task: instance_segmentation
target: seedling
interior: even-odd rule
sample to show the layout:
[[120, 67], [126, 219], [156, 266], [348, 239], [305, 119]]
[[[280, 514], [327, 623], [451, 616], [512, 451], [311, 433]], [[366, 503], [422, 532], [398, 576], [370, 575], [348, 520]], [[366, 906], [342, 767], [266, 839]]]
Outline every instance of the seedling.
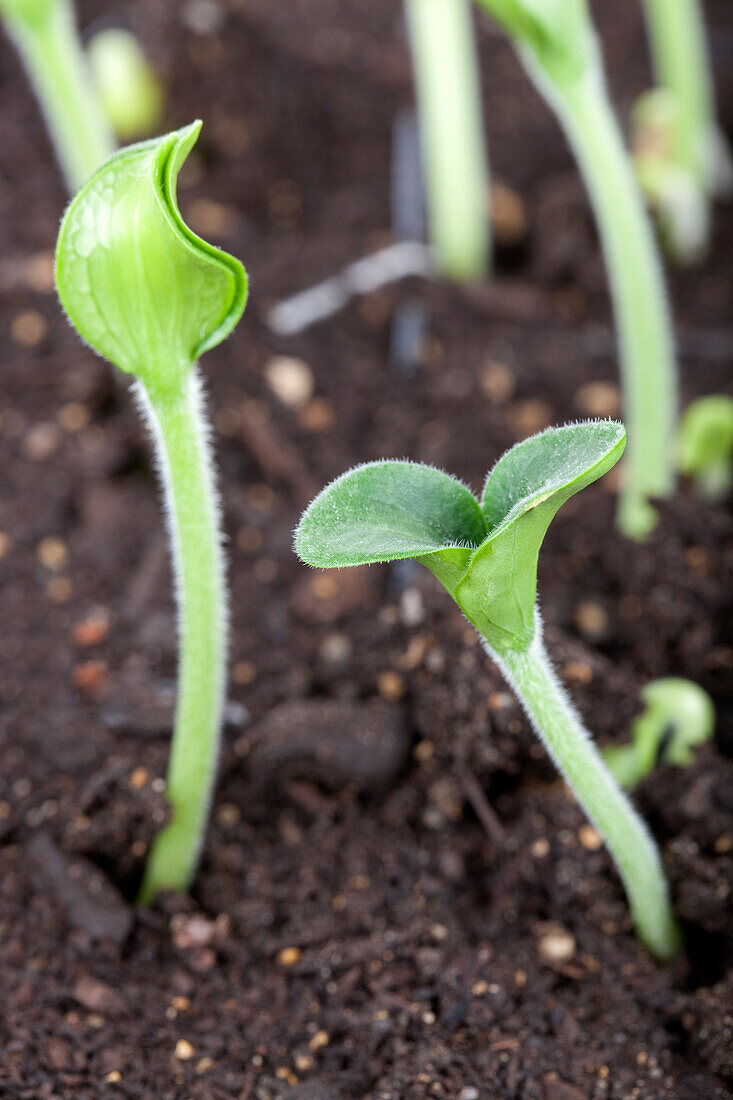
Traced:
[[664, 89], [658, 88], [644, 93], [635, 103], [633, 113], [633, 154], [636, 171], [642, 190], [655, 217], [665, 252], [673, 261], [682, 266], [694, 264], [702, 258], [706, 250], [710, 234], [710, 213], [708, 197], [696, 176], [676, 158], [674, 151], [674, 135], [678, 113], [677, 101]]
[[552, 668], [543, 643], [541, 618], [536, 603], [538, 554], [548, 526], [563, 502], [610, 470], [626, 446], [624, 426], [607, 420], [552, 428], [513, 447], [498, 462], [488, 476], [480, 501], [459, 481], [433, 468], [404, 461], [375, 462], [354, 468], [323, 489], [303, 515], [295, 535], [295, 550], [304, 562], [316, 567], [333, 568], [413, 558], [432, 571], [477, 630], [487, 650], [515, 691], [538, 735], [608, 846], [622, 878], [639, 935], [653, 953], [664, 960], [674, 956], [678, 936], [658, 851], [646, 828], [609, 773]]
[[679, 465], [682, 473], [694, 478], [700, 496], [712, 502], [724, 500], [733, 486], [733, 398], [723, 395], [711, 395], [692, 402], [687, 408], [681, 420], [679, 436]]
[[216, 767], [225, 683], [227, 612], [219, 505], [214, 484], [214, 472], [197, 359], [228, 336], [243, 312], [247, 293], [246, 273], [239, 261], [201, 240], [183, 223], [176, 200], [177, 174], [200, 133], [201, 122], [119, 151], [94, 174], [68, 207], [60, 229], [55, 260], [58, 294], [72, 324], [93, 349], [136, 380], [133, 388], [155, 441], [176, 578], [180, 644], [177, 706], [166, 790], [173, 818], [153, 842], [140, 895], [142, 903], [149, 903], [162, 888], [186, 889], [194, 873], [204, 833]]
[[406, 0], [406, 4], [419, 108], [423, 159], [431, 237], [438, 266], [443, 273], [458, 280], [478, 279], [485, 273], [490, 243], [487, 209], [489, 190], [480, 100], [480, 88], [469, 0]]
[[622, 137], [607, 95], [599, 45], [588, 14], [586, 0], [477, 0], [510, 34], [531, 78], [557, 115], [579, 162], [594, 208], [607, 265], [618, 330], [625, 413], [629, 436], [624, 483], [621, 491], [618, 522], [624, 534], [640, 540], [647, 536], [656, 524], [656, 514], [649, 501], [670, 496], [674, 487], [674, 448], [677, 390], [671, 321], [663, 277], [654, 236]]
[[658, 88], [643, 97], [635, 114], [640, 125], [641, 156], [638, 162], [644, 189], [659, 213], [661, 224], [673, 258], [683, 263], [693, 262], [704, 252], [709, 236], [709, 200], [716, 195], [729, 193], [733, 184], [733, 169], [729, 150], [716, 121], [713, 90], [702, 9], [698, 0], [644, 0], [644, 10]]
[[26, 66], [30, 79], [42, 108], [51, 137], [69, 189], [73, 193], [113, 152], [114, 142], [102, 109], [97, 99], [77, 33], [73, 8], [70, 0], [0, 0], [0, 15]]
[[162, 118], [164, 98], [162, 85], [151, 68], [135, 36], [122, 27], [110, 27], [95, 34], [88, 44], [87, 54], [103, 109], [117, 137], [123, 142], [150, 135], [157, 130]]
[[651, 682], [640, 692], [645, 709], [632, 725], [632, 743], [620, 746], [610, 746], [603, 750], [603, 757], [618, 782], [626, 789], [632, 789], [658, 765], [667, 764], [679, 767], [688, 767], [693, 761], [693, 749], [704, 743], [713, 736], [715, 720], [714, 707], [707, 693], [695, 683], [681, 678], [666, 678]]

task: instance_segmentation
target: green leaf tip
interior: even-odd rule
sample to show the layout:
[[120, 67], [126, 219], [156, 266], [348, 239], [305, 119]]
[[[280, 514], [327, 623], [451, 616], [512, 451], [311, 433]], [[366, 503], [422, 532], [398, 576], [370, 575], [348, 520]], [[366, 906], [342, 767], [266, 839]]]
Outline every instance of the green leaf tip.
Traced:
[[433, 468], [409, 462], [391, 461], [374, 462], [354, 468], [327, 486], [304, 513], [295, 534], [295, 550], [305, 563], [322, 568], [344, 567], [413, 558], [430, 568], [451, 594], [472, 623], [500, 649], [509, 645], [526, 646], [534, 633], [538, 553], [548, 525], [563, 502], [609, 470], [622, 454], [626, 440], [623, 425], [610, 421], [589, 421], [549, 429], [514, 446], [500, 459], [487, 479], [481, 506], [471, 492], [457, 480]]
[[[625, 447], [626, 431], [619, 422], [598, 420], [581, 422], [548, 429], [526, 439], [509, 450], [500, 458], [487, 477], [482, 497], [482, 506], [492, 537], [527, 512], [569, 490], [574, 493], [602, 476], [621, 456]], [[568, 497], [564, 495], [558, 506]]]
[[56, 281], [59, 298], [72, 324], [93, 349], [122, 370], [139, 378], [148, 389], [162, 391], [177, 385], [202, 353], [217, 345], [232, 331], [242, 314], [247, 299], [247, 276], [240, 261], [202, 240], [182, 220], [176, 196], [177, 177], [201, 130], [200, 119], [177, 131], [121, 149], [101, 166], [75, 196], [62, 219], [56, 250]]

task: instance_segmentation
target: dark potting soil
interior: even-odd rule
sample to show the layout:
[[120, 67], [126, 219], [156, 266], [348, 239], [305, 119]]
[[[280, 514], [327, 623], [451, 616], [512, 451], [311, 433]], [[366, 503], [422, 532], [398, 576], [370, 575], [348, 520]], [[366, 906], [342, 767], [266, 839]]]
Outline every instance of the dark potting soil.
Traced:
[[[658, 675], [690, 676], [713, 694], [719, 714], [716, 738], [687, 770], [658, 769], [635, 796], [663, 850], [688, 949], [672, 967], [658, 967], [635, 939], [613, 867], [461, 616], [429, 576], [406, 566], [317, 575], [298, 565], [290, 533], [311, 493], [356, 460], [405, 455], [442, 466], [474, 485], [510, 443], [550, 422], [618, 411], [617, 377], [605, 277], [586, 198], [563, 140], [502, 37], [481, 19], [481, 46], [492, 171], [506, 191], [496, 277], [477, 290], [418, 280], [372, 294], [297, 337], [277, 339], [264, 324], [268, 307], [389, 241], [389, 157], [394, 116], [411, 102], [410, 74], [398, 4], [389, 0], [151, 0], [119, 4], [170, 85], [169, 126], [202, 116], [205, 131], [180, 184], [184, 214], [198, 231], [245, 259], [253, 282], [250, 304], [237, 333], [204, 361], [220, 461], [232, 589], [232, 685], [212, 823], [193, 893], [139, 913], [132, 905], [149, 841], [166, 816], [162, 787], [169, 742], [177, 644], [169, 572], [148, 445], [127, 392], [67, 328], [51, 289], [50, 256], [64, 195], [34, 102], [7, 43], [1, 45], [0, 206], [3, 361], [0, 373], [0, 990], [0, 1096], [346, 1100], [494, 1100], [703, 1100], [733, 1096], [732, 1011], [733, 765], [730, 512], [700, 505], [685, 484], [647, 546], [630, 545], [613, 531], [614, 477], [577, 497], [555, 521], [541, 558], [541, 591], [550, 651], [589, 726], [601, 743], [626, 740], [641, 686]], [[672, 275], [684, 399], [730, 388], [733, 210], [716, 210], [714, 252], [701, 268]], [[596, 4], [616, 103], [623, 118], [649, 78], [638, 3]], [[402, 375], [389, 356], [393, 317], [403, 301], [421, 304], [430, 326], [415, 378]], [[725, 0], [707, 3], [723, 122], [733, 130], [733, 19]], [[295, 356], [305, 364], [284, 404], [276, 356]], [[84, 27], [112, 6], [80, 3]]]

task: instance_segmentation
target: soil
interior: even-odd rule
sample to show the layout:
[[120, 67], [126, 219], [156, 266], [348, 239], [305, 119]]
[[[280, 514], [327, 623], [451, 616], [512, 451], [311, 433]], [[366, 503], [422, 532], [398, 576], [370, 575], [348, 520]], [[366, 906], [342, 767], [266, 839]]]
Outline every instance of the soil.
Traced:
[[[295, 338], [276, 338], [265, 324], [268, 307], [390, 240], [390, 137], [395, 116], [412, 98], [399, 6], [391, 0], [150, 0], [118, 4], [169, 83], [169, 126], [205, 119], [200, 145], [180, 182], [183, 212], [196, 229], [245, 260], [253, 282], [250, 304], [236, 334], [204, 360], [220, 463], [232, 586], [231, 683], [218, 787], [202, 863], [190, 898], [168, 897], [148, 913], [133, 906], [148, 843], [165, 818], [164, 783], [177, 652], [170, 580], [149, 447], [128, 393], [68, 329], [51, 290], [50, 253], [65, 197], [41, 123], [17, 61], [3, 44], [0, 203], [3, 363], [0, 375], [0, 707], [0, 1096], [32, 1098], [376, 1100], [709, 1100], [733, 1096], [733, 709], [730, 635], [731, 521], [728, 509], [704, 507], [684, 484], [647, 545], [628, 544], [614, 532], [613, 478], [584, 492], [557, 517], [542, 554], [541, 589], [550, 652], [599, 742], [625, 741], [643, 684], [661, 675], [689, 676], [713, 694], [718, 714], [716, 737], [686, 770], [658, 769], [635, 795], [663, 851], [688, 946], [674, 966], [656, 966], [635, 938], [612, 864], [532, 736], [518, 708], [449, 599], [429, 576], [409, 567], [320, 575], [301, 568], [291, 551], [291, 530], [313, 491], [357, 460], [405, 455], [439, 465], [476, 486], [505, 447], [546, 423], [617, 409], [616, 366], [604, 272], [586, 199], [563, 139], [502, 37], [482, 19], [481, 47], [492, 172], [519, 200], [527, 228], [499, 250], [494, 278], [479, 290], [415, 280], [367, 296]], [[730, 388], [733, 209], [716, 209], [714, 251], [701, 268], [671, 275], [681, 356], [682, 399]], [[638, 3], [595, 4], [616, 104], [623, 117], [649, 77]], [[733, 19], [724, 0], [707, 4], [723, 125], [733, 130]], [[390, 355], [390, 328], [405, 302], [423, 307], [429, 326], [417, 372], [411, 378]], [[304, 361], [315, 391], [298, 409], [281, 403], [268, 382], [267, 365], [283, 354]], [[81, 2], [81, 25], [110, 13], [108, 4]]]

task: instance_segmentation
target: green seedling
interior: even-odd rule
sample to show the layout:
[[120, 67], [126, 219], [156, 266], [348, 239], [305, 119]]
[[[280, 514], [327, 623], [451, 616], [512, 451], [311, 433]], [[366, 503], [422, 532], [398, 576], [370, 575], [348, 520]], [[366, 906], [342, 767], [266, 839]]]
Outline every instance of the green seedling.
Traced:
[[406, 0], [406, 4], [420, 118], [423, 159], [431, 240], [439, 270], [449, 277], [464, 281], [477, 279], [485, 274], [490, 246], [489, 220], [487, 211], [489, 187], [480, 98], [480, 88], [470, 0]]
[[684, 475], [694, 478], [700, 496], [712, 502], [718, 502], [726, 498], [733, 486], [733, 398], [725, 395], [711, 395], [692, 402], [687, 408], [681, 420], [679, 435], [679, 468]]
[[633, 113], [633, 154], [637, 175], [643, 192], [656, 219], [665, 253], [679, 266], [695, 264], [705, 255], [710, 235], [710, 214], [708, 197], [696, 176], [678, 160], [674, 151], [674, 135], [678, 110], [676, 100], [664, 89], [658, 88], [644, 93], [636, 102]]
[[70, 191], [74, 193], [113, 152], [114, 142], [102, 109], [98, 101], [78, 37], [71, 0], [0, 0], [0, 15], [24, 62], [44, 114], [49, 132]]
[[56, 252], [56, 278], [60, 300], [73, 326], [95, 351], [136, 380], [134, 389], [155, 441], [176, 579], [180, 644], [177, 705], [167, 785], [172, 820], [155, 839], [148, 860], [140, 897], [147, 904], [164, 888], [184, 890], [192, 879], [203, 839], [217, 760], [225, 682], [227, 611], [219, 504], [214, 483], [214, 470], [197, 359], [219, 343], [231, 332], [243, 312], [247, 293], [246, 273], [239, 261], [201, 240], [184, 224], [176, 201], [177, 176], [200, 131], [200, 121], [179, 131], [120, 150], [95, 173], [69, 205], [61, 225]]
[[644, 11], [658, 89], [664, 91], [671, 105], [665, 130], [669, 163], [675, 164], [687, 173], [703, 198], [727, 193], [733, 184], [730, 153], [715, 118], [715, 109], [707, 39], [700, 0], [644, 0]]
[[649, 501], [670, 496], [674, 488], [674, 446], [677, 405], [677, 384], [670, 312], [656, 243], [630, 157], [627, 153], [607, 93], [598, 41], [589, 17], [586, 0], [476, 0], [498, 21], [512, 38], [531, 78], [557, 115], [578, 160], [594, 208], [609, 275], [619, 340], [625, 418], [629, 436], [618, 518], [619, 527], [628, 536], [643, 540], [656, 525], [656, 512]]
[[87, 54], [103, 109], [117, 137], [123, 142], [147, 136], [157, 131], [163, 115], [164, 98], [162, 85], [151, 68], [135, 36], [125, 29], [116, 27], [103, 30], [94, 35], [87, 47]]
[[645, 710], [632, 724], [632, 742], [626, 745], [606, 747], [603, 752], [603, 757], [611, 771], [623, 788], [632, 789], [657, 766], [664, 764], [687, 768], [694, 760], [693, 749], [706, 742], [713, 736], [715, 721], [714, 707], [707, 693], [695, 683], [681, 678], [664, 678], [649, 683], [640, 693]]
[[611, 468], [623, 453], [626, 432], [621, 424], [599, 420], [550, 429], [513, 447], [493, 466], [479, 500], [459, 481], [431, 467], [400, 461], [374, 462], [351, 470], [326, 487], [306, 510], [295, 533], [295, 550], [304, 562], [325, 569], [413, 558], [433, 572], [477, 630], [489, 655], [494, 659], [519, 698], [535, 730], [609, 848], [621, 875], [640, 937], [657, 957], [669, 960], [677, 950], [678, 936], [658, 851], [648, 831], [609, 772], [557, 678], [543, 645], [541, 617], [536, 602], [538, 556], [547, 528], [562, 504]]

